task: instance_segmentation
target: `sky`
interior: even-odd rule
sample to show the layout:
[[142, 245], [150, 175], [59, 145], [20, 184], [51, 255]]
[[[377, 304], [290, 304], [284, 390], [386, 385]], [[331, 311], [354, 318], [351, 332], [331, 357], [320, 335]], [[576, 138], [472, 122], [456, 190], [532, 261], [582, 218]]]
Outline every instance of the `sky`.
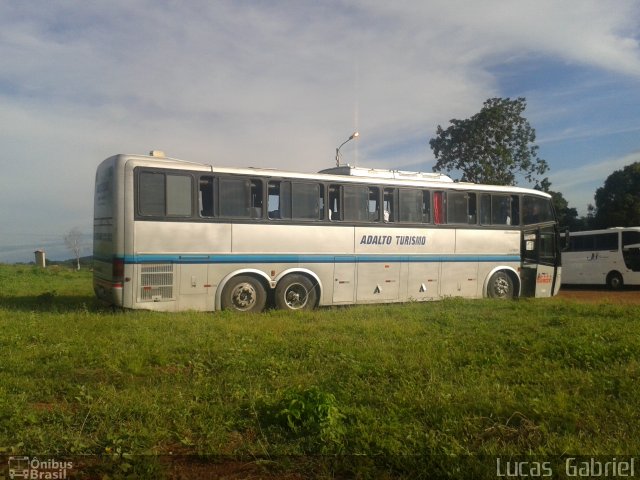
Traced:
[[450, 119], [470, 118], [489, 97], [527, 98], [525, 116], [536, 131], [540, 157], [548, 161], [551, 189], [560, 192], [582, 215], [608, 175], [640, 159], [640, 3], [636, 0], [482, 0], [296, 0], [285, 1], [201, 0], [115, 0], [91, 2], [54, 0], [46, 2], [0, 2], [0, 262], [32, 262], [34, 249], [44, 248], [53, 260], [73, 257], [64, 246], [63, 235], [76, 226], [86, 235], [86, 255], [90, 254], [94, 176], [98, 163], [116, 153], [146, 153], [157, 148], [171, 157], [223, 166], [253, 166], [312, 172], [335, 165], [335, 148], [357, 130], [361, 136], [342, 147], [343, 161], [361, 166], [430, 172], [435, 162], [429, 143], [439, 125], [446, 129]]

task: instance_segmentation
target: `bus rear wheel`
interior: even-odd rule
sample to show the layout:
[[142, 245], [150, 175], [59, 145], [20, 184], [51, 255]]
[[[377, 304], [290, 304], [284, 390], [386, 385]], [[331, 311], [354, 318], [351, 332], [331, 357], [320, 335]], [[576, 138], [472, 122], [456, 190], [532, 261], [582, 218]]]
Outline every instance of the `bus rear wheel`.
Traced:
[[221, 305], [224, 310], [229, 310], [243, 312], [260, 312], [265, 308], [267, 296], [266, 291], [262, 283], [254, 277], [246, 275], [240, 275], [228, 281], [223, 290], [221, 300]]
[[487, 293], [489, 297], [501, 299], [512, 299], [514, 296], [514, 283], [510, 275], [502, 270], [493, 274], [489, 280]]
[[624, 282], [622, 275], [618, 272], [613, 272], [609, 273], [607, 277], [606, 282], [609, 289], [614, 290], [619, 290], [623, 288]]
[[312, 282], [308, 277], [298, 274], [292, 274], [284, 277], [278, 284], [275, 291], [275, 302], [277, 308], [287, 310], [307, 310], [312, 309], [316, 306], [317, 300], [317, 290]]

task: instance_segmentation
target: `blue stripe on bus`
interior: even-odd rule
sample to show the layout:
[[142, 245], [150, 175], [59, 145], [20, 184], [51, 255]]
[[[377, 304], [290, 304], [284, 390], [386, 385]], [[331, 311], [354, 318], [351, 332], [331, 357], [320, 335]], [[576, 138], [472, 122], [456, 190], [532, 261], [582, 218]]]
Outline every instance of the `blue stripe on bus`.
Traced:
[[188, 254], [183, 255], [171, 254], [140, 254], [124, 256], [124, 262], [128, 264], [155, 263], [200, 264], [206, 263], [221, 264], [254, 264], [277, 263], [388, 263], [408, 262], [412, 263], [435, 262], [520, 262], [520, 255], [486, 255], [476, 254], [424, 255], [420, 254], [412, 255], [392, 255], [384, 254], [380, 255], [364, 254], [342, 255], [316, 254], [217, 254], [206, 255]]

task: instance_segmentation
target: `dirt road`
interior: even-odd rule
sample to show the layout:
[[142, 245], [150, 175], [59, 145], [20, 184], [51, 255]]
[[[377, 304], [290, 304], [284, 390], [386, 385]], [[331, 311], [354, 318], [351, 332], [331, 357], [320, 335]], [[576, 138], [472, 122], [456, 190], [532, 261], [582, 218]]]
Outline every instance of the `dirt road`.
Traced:
[[619, 291], [612, 291], [604, 287], [588, 286], [589, 287], [575, 286], [562, 286], [558, 297], [585, 302], [604, 302], [628, 304], [635, 304], [640, 305], [640, 287], [627, 287]]

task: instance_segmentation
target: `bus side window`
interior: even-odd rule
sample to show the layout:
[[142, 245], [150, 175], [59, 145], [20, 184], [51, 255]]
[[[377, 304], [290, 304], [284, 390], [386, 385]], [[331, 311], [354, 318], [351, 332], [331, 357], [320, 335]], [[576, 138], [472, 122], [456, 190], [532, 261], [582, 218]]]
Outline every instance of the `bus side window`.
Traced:
[[515, 226], [520, 224], [520, 197], [517, 195], [511, 195], [511, 225]]
[[285, 181], [272, 181], [274, 180], [268, 182], [268, 217], [271, 219], [291, 219], [291, 182]]
[[369, 187], [369, 196], [368, 209], [369, 221], [378, 222], [380, 219], [380, 206], [379, 187]]
[[214, 179], [210, 176], [202, 176], [199, 180], [199, 195], [198, 199], [200, 216], [205, 217], [214, 217], [214, 205], [213, 201], [214, 197], [213, 191], [214, 189], [213, 185]]
[[325, 216], [325, 207], [326, 203], [325, 194], [325, 185], [321, 184], [319, 185], [320, 191], [320, 195], [318, 200], [319, 212], [319, 216], [320, 220], [324, 220]]
[[341, 193], [342, 187], [338, 185], [329, 185], [328, 204], [328, 219], [331, 221], [338, 221], [342, 220], [342, 206]]
[[595, 238], [595, 250], [600, 251], [619, 251], [619, 236], [617, 232], [615, 233], [609, 233], [597, 235]]
[[320, 185], [313, 183], [292, 182], [291, 191], [292, 198], [291, 202], [292, 218], [306, 220], [317, 220], [321, 219], [320, 206]]
[[172, 173], [141, 171], [138, 178], [138, 213], [143, 216], [164, 217], [191, 217], [193, 200], [192, 176]]
[[416, 223], [421, 223], [423, 219], [424, 198], [423, 191], [414, 189], [399, 189], [399, 222]]
[[192, 177], [187, 175], [179, 175], [167, 174], [166, 179], [166, 212], [167, 216], [192, 216]]
[[263, 217], [263, 182], [258, 179], [252, 179], [250, 189], [251, 189], [250, 200], [250, 216], [255, 219], [259, 219]]
[[438, 191], [433, 193], [434, 222], [436, 225], [445, 224], [446, 222], [445, 196], [445, 192]]
[[480, 223], [483, 225], [512, 225], [516, 216], [515, 221], [517, 223], [518, 209], [517, 196], [510, 196], [498, 194], [482, 194], [480, 201]]
[[492, 203], [490, 194], [482, 194], [480, 197], [480, 225], [491, 225], [491, 205]]
[[425, 189], [422, 193], [422, 223], [431, 223], [431, 192]]
[[511, 225], [512, 220], [511, 217], [511, 197], [500, 195], [492, 195], [492, 208], [491, 223], [494, 225]]
[[467, 223], [467, 203], [464, 192], [457, 192], [451, 191], [447, 193], [447, 215], [448, 223], [459, 224]]
[[251, 193], [251, 181], [247, 178], [221, 177], [219, 180], [219, 194], [220, 216], [225, 217], [236, 217], [245, 218], [250, 217]]
[[578, 236], [570, 236], [570, 242], [569, 251], [581, 252], [592, 251], [595, 249], [595, 235], [580, 235]]
[[368, 221], [369, 203], [369, 190], [367, 186], [359, 185], [346, 185], [342, 187], [343, 192], [344, 206], [343, 205], [344, 212], [343, 219], [347, 221], [360, 222]]
[[455, 192], [448, 192], [447, 199], [447, 216], [449, 223], [462, 224], [477, 224], [477, 218], [476, 197], [475, 193], [459, 192]]
[[477, 224], [477, 208], [476, 193], [468, 193], [467, 196], [468, 205], [467, 206], [467, 223], [472, 224]]
[[395, 189], [391, 188], [385, 188], [383, 192], [383, 216], [384, 222], [395, 222], [395, 209], [394, 211], [395, 203]]
[[165, 174], [156, 172], [148, 172], [144, 171], [139, 174], [138, 185], [138, 210], [141, 215], [150, 216], [165, 216]]
[[488, 194], [482, 194], [480, 197], [480, 223], [483, 225], [519, 225], [519, 197], [516, 195]]
[[280, 218], [280, 182], [269, 181], [267, 190], [268, 192], [267, 204], [268, 216], [269, 219], [275, 219]]

